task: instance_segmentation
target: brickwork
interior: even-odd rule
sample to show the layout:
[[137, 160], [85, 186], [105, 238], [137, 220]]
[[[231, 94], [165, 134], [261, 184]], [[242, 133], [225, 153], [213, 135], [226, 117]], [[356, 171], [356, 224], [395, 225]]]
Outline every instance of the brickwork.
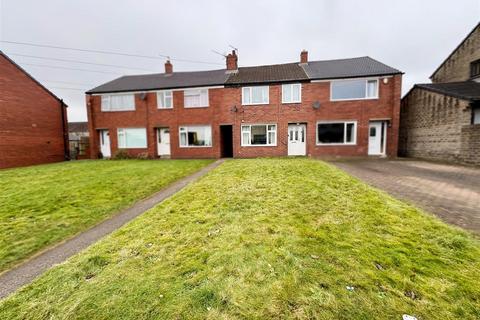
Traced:
[[432, 76], [431, 79], [433, 83], [465, 81], [470, 79], [470, 62], [480, 59], [480, 23], [451, 55], [445, 61]]
[[[220, 125], [233, 125], [233, 147], [234, 157], [287, 156], [287, 129], [289, 123], [305, 123], [307, 127], [307, 156], [366, 156], [368, 151], [368, 126], [370, 120], [389, 119], [390, 123], [387, 139], [387, 156], [396, 156], [397, 152], [401, 86], [401, 75], [387, 77], [386, 83], [380, 77], [379, 86], [379, 99], [340, 101], [334, 102], [330, 101], [330, 82], [306, 82], [302, 84], [302, 102], [298, 104], [281, 104], [281, 84], [272, 84], [269, 89], [270, 101], [269, 105], [241, 106], [241, 87], [213, 88], [209, 89], [209, 107], [199, 108], [183, 108], [183, 91], [173, 91], [173, 109], [157, 109], [156, 92], [149, 92], [143, 101], [140, 94], [135, 95], [136, 111], [100, 112], [101, 97], [97, 95], [87, 96], [87, 107], [91, 140], [91, 154], [94, 158], [99, 152], [99, 129], [108, 129], [110, 133], [110, 141], [113, 155], [117, 149], [117, 128], [147, 127], [148, 149], [127, 149], [131, 154], [146, 153], [153, 157], [157, 155], [156, 128], [163, 127], [170, 128], [171, 158], [220, 158]], [[357, 120], [357, 144], [350, 146], [316, 146], [316, 123], [321, 120]], [[241, 147], [241, 124], [277, 124], [277, 146]], [[183, 125], [212, 125], [212, 147], [183, 148], [179, 147], [179, 128]], [[316, 111], [312, 106], [315, 101], [320, 101], [321, 107]]]
[[462, 127], [461, 134], [461, 158], [462, 162], [469, 164], [473, 164], [480, 165], [480, 123], [475, 125], [471, 125]]
[[65, 150], [68, 137], [66, 107], [57, 99], [4, 56], [0, 54], [0, 168], [17, 167], [65, 160]]

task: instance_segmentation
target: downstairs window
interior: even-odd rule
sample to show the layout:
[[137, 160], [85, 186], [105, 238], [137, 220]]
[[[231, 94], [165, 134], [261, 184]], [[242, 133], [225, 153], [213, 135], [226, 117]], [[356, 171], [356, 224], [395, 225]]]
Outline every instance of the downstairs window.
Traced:
[[322, 145], [335, 144], [339, 144], [352, 145], [356, 143], [356, 122], [350, 121], [352, 122], [323, 122], [317, 123], [317, 144]]

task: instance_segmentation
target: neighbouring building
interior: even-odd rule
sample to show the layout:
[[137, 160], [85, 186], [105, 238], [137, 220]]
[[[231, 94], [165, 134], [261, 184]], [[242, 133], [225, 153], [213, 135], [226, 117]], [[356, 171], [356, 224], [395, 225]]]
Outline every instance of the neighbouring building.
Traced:
[[36, 80], [0, 50], [0, 168], [17, 167], [45, 163], [62, 161], [69, 158], [66, 104]]
[[68, 124], [70, 157], [72, 159], [86, 159], [90, 158], [89, 135], [88, 122], [69, 122]]
[[399, 148], [399, 154], [405, 156], [480, 165], [480, 24], [478, 24], [446, 59], [435, 71], [430, 78], [433, 83], [423, 84], [416, 84], [403, 98], [401, 104], [401, 118]]
[[125, 76], [99, 86], [87, 92], [86, 97], [92, 157], [110, 157], [121, 149], [133, 155], [146, 154], [152, 157], [190, 158], [248, 157], [297, 155], [317, 156], [397, 156], [402, 72], [368, 57], [319, 61], [309, 61], [307, 51], [301, 51], [299, 62], [264, 66], [238, 67], [238, 56], [234, 50], [226, 58], [226, 69], [190, 72], [174, 72], [170, 60], [165, 63], [165, 73], [144, 75]]

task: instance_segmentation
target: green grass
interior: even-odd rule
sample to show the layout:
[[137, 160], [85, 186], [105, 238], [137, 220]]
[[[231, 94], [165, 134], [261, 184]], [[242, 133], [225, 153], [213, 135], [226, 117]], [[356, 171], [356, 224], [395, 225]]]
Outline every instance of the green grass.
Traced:
[[0, 170], [0, 273], [42, 249], [71, 236], [105, 219], [121, 209], [157, 191], [174, 181], [190, 174], [211, 162], [211, 160], [178, 161], [170, 160], [162, 161], [131, 160], [127, 161], [83, 161], [37, 166], [7, 170]]
[[[372, 319], [401, 319], [403, 313], [414, 315], [419, 319], [478, 319], [480, 315], [480, 243], [468, 233], [446, 225], [434, 217], [371, 188], [323, 162], [306, 159], [256, 159], [228, 161], [203, 178], [65, 263], [52, 269], [31, 284], [0, 303], [0, 319]], [[347, 290], [346, 286], [354, 286], [354, 291]]]

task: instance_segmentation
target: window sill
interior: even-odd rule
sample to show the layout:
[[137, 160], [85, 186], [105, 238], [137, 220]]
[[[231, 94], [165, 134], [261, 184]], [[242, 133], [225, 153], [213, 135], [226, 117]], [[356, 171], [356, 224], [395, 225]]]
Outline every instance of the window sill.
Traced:
[[365, 98], [359, 98], [343, 99], [330, 99], [330, 102], [347, 101], [351, 101], [372, 100], [377, 100], [379, 99], [378, 95], [377, 97]]
[[316, 146], [323, 146], [321, 147], [328, 146], [355, 146], [358, 144], [354, 143], [316, 143]]
[[270, 103], [268, 102], [266, 103], [260, 103], [244, 104], [242, 102], [242, 106], [256, 106], [269, 105]]
[[118, 149], [148, 149], [148, 147], [146, 146], [144, 147], [118, 147]]
[[137, 110], [135, 109], [130, 109], [126, 110], [101, 110], [101, 112], [133, 112]]
[[165, 108], [163, 108], [157, 107], [157, 110], [173, 110], [173, 107]]
[[210, 106], [184, 106], [185, 109], [196, 109], [203, 108], [207, 108]]
[[241, 147], [275, 147], [278, 145], [276, 144], [272, 144], [268, 145], [241, 145]]
[[210, 148], [213, 146], [181, 146], [179, 147], [185, 149], [190, 148]]

